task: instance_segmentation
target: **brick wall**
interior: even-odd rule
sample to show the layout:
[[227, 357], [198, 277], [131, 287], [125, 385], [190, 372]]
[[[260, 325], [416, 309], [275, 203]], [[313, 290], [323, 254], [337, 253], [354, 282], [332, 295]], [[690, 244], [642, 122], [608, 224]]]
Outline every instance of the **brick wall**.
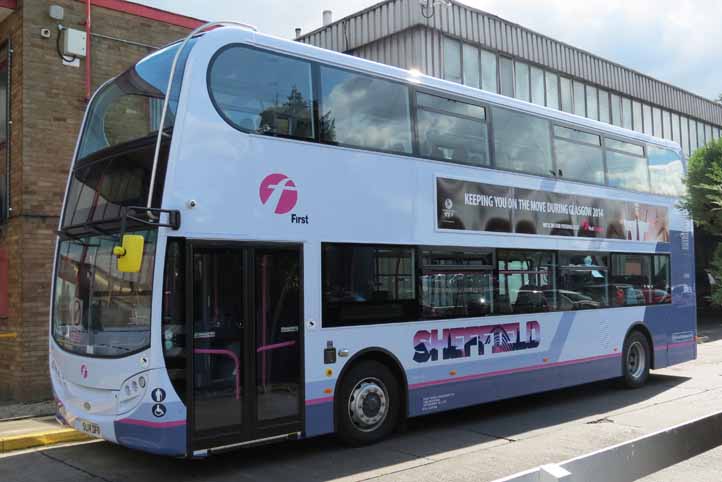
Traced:
[[[85, 2], [74, 0], [23, 0], [13, 15], [0, 25], [0, 40], [14, 34], [14, 60], [12, 68], [12, 107], [14, 123], [11, 144], [13, 159], [13, 215], [0, 235], [0, 245], [9, 249], [9, 317], [0, 321], [0, 329], [17, 333], [16, 340], [0, 340], [0, 398], [27, 400], [48, 398], [50, 393], [47, 365], [48, 314], [55, 233], [73, 151], [85, 108], [85, 60], [81, 60], [79, 68], [64, 65], [56, 53], [56, 22], [48, 16], [48, 5], [57, 4], [65, 8], [64, 26], [85, 30]], [[92, 12], [93, 32], [153, 46], [161, 46], [188, 34], [186, 29], [124, 13], [94, 6]], [[94, 89], [108, 79], [124, 71], [140, 58], [148, 54], [153, 49], [102, 38], [91, 37], [92, 84]], [[39, 34], [42, 28], [50, 29], [53, 37], [47, 40]]]

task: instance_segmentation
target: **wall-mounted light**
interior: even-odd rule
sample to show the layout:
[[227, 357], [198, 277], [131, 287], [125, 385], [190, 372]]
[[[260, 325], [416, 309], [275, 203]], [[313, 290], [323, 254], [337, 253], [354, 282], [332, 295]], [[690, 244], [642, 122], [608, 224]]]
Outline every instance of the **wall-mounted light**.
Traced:
[[51, 5], [49, 8], [49, 17], [55, 20], [60, 21], [64, 19], [64, 8], [58, 5]]

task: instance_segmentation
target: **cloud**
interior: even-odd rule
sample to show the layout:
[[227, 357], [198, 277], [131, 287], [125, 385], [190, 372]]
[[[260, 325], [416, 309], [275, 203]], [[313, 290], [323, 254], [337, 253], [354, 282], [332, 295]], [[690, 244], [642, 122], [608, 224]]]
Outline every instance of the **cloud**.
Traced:
[[[472, 7], [477, 8], [664, 81], [709, 98], [716, 98], [722, 89], [722, 56], [718, 47], [722, 42], [722, 31], [719, 27], [719, 13], [712, 2], [705, 0], [544, 0], [456, 0]], [[378, 0], [345, 0], [341, 2], [330, 0], [184, 0], [135, 0], [136, 2], [208, 20], [234, 20], [255, 24], [261, 31], [291, 39], [295, 27], [301, 27], [305, 33], [320, 26], [322, 11], [328, 9], [333, 10], [335, 20], [374, 4]]]

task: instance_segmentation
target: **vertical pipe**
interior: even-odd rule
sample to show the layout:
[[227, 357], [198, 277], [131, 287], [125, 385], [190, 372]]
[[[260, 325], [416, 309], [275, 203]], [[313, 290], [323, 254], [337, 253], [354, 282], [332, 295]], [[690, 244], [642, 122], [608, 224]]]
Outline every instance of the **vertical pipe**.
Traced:
[[86, 101], [89, 101], [91, 96], [91, 26], [92, 28], [91, 19], [91, 0], [86, 0], [86, 46], [85, 79], [86, 92], [85, 97]]

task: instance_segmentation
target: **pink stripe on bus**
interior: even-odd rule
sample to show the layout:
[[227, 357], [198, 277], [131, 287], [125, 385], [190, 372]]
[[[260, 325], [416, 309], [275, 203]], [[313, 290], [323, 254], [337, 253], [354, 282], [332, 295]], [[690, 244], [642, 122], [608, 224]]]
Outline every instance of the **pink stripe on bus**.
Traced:
[[157, 428], [167, 428], [181, 426], [186, 425], [186, 421], [182, 420], [163, 422], [158, 422], [141, 420], [137, 419], [122, 419], [117, 421], [118, 423]]
[[314, 405], [332, 402], [334, 399], [333, 395], [330, 397], [325, 397], [307, 400], [306, 400], [305, 404], [308, 405]]
[[668, 349], [697, 344], [695, 340], [688, 340], [688, 341], [673, 343], [667, 345]]

